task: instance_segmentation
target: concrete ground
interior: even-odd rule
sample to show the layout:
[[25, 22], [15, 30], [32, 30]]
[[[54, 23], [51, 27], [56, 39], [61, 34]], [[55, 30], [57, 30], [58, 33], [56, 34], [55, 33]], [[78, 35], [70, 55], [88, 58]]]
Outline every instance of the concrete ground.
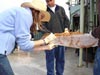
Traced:
[[[16, 75], [46, 75], [46, 71], [45, 60], [45, 56], [44, 51], [36, 52], [34, 52], [28, 53], [16, 50], [15, 49], [14, 53], [8, 56], [9, 59], [12, 67], [15, 74]], [[71, 48], [68, 48], [65, 52], [66, 59], [65, 68], [64, 75], [93, 75], [92, 71], [93, 65], [93, 63], [89, 63], [88, 68], [86, 67], [84, 62], [83, 61], [84, 66], [82, 67], [77, 67], [78, 63], [78, 57], [75, 53], [75, 50]]]

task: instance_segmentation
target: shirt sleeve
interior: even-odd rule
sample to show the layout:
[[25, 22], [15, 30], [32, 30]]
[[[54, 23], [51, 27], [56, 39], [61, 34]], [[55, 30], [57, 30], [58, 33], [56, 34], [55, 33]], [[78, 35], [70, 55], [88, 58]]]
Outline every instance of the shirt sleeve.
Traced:
[[23, 9], [19, 10], [21, 9], [19, 9], [16, 13], [15, 26], [15, 33], [16, 41], [18, 44], [21, 50], [28, 51], [29, 51], [33, 50], [34, 44], [34, 42], [32, 41], [30, 41], [30, 27], [32, 23], [32, 17], [31, 12], [30, 14], [27, 10]]
[[65, 12], [64, 8], [62, 8], [62, 12], [64, 23], [65, 27], [63, 28], [69, 28], [70, 22], [68, 17]]
[[92, 31], [92, 35], [96, 38], [100, 39], [100, 26], [99, 26]]

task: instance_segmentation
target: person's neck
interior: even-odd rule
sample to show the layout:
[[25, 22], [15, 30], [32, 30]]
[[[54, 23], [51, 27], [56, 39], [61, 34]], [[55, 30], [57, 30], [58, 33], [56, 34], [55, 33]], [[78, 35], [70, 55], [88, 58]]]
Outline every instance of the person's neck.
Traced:
[[49, 6], [48, 4], [48, 7], [55, 7], [57, 5], [56, 4]]

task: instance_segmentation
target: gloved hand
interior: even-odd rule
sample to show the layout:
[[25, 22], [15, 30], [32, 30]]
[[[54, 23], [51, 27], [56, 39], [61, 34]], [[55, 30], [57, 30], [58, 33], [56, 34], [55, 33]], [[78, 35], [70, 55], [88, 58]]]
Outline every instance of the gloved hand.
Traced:
[[68, 28], [65, 28], [64, 33], [69, 33], [69, 32]]
[[94, 37], [92, 34], [92, 30], [89, 31], [89, 36]]
[[44, 39], [45, 43], [47, 44], [51, 42], [52, 40], [56, 39], [56, 36], [52, 33], [51, 33], [46, 37]]
[[90, 29], [89, 34], [92, 35], [91, 32], [92, 34], [92, 29], [91, 31]]
[[56, 47], [57, 46], [53, 43], [49, 43], [48, 46], [49, 46], [49, 50], [50, 50]]
[[65, 35], [70, 35], [70, 33], [68, 29], [68, 27], [67, 29], [66, 27], [64, 31]]

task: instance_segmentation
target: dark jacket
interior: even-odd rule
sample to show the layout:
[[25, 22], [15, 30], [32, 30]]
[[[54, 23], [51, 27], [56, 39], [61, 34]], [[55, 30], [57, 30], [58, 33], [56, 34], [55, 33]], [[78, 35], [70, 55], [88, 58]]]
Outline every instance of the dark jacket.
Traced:
[[49, 22], [45, 24], [45, 27], [51, 32], [55, 33], [59, 33], [64, 32], [65, 27], [66, 28], [69, 28], [69, 20], [66, 14], [65, 15], [65, 11], [63, 7], [56, 5], [55, 12], [55, 13], [48, 7], [47, 6], [47, 11], [50, 13], [51, 17], [50, 21]]

